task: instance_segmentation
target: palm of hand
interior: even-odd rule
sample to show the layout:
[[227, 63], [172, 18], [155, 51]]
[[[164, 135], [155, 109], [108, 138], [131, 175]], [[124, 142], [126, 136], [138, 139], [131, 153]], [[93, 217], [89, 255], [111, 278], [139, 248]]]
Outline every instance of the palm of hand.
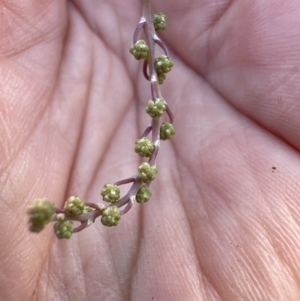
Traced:
[[97, 202], [102, 185], [135, 175], [138, 159], [133, 150], [134, 142], [148, 122], [143, 106], [150, 96], [149, 86], [141, 76], [140, 67], [128, 53], [133, 29], [139, 19], [139, 10], [134, 1], [129, 3], [89, 1], [76, 1], [66, 4], [59, 1], [26, 1], [20, 6], [2, 0], [4, 30], [0, 38], [2, 57], [0, 64], [2, 81], [1, 98], [1, 192], [2, 228], [0, 257], [2, 269], [1, 299], [10, 300], [105, 300], [299, 300], [299, 201], [298, 150], [300, 146], [298, 126], [299, 39], [298, 35], [300, 8], [296, 1], [274, 1], [267, 6], [257, 1], [224, 1], [220, 4], [206, 4], [202, 1], [186, 3], [177, 0], [159, 7], [168, 17], [168, 28], [164, 38], [172, 52], [176, 66], [163, 86], [164, 96], [173, 109], [177, 134], [172, 143], [163, 143], [158, 159], [159, 175], [153, 186], [154, 194], [148, 204], [134, 207], [115, 229], [106, 229], [97, 222], [90, 228], [66, 241], [53, 240], [51, 226], [38, 236], [27, 233], [25, 210], [34, 197], [47, 196], [61, 206], [67, 195], [80, 194], [88, 201]]

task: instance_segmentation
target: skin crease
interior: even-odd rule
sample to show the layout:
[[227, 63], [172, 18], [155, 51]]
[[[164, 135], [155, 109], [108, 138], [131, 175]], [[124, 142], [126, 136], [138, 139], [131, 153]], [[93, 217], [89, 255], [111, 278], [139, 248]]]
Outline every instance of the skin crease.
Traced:
[[107, 229], [97, 220], [94, 225], [68, 240], [60, 241], [54, 237], [51, 224], [39, 235], [28, 233], [26, 209], [35, 197], [48, 197], [60, 208], [69, 195], [80, 195], [87, 201], [99, 203], [101, 186], [135, 175], [140, 160], [133, 150], [135, 141], [149, 123], [144, 104], [151, 98], [149, 85], [142, 76], [141, 66], [129, 53], [134, 29], [140, 18], [141, 6], [139, 1], [96, 0], [67, 2], [59, 0], [1, 0], [0, 5], [1, 18], [0, 35], [0, 208], [1, 212], [0, 261], [0, 300], [73, 300], [92, 300], [255, 301], [300, 301], [300, 214], [300, 156], [300, 85], [300, 6], [298, 0], [153, 1], [154, 11], [163, 11], [168, 17], [167, 30], [160, 35], [169, 47], [175, 66], [162, 87], [162, 91], [174, 114], [177, 133], [172, 140], [162, 143], [157, 163], [159, 172], [152, 186], [153, 195], [148, 204], [134, 206], [122, 219], [118, 227]]

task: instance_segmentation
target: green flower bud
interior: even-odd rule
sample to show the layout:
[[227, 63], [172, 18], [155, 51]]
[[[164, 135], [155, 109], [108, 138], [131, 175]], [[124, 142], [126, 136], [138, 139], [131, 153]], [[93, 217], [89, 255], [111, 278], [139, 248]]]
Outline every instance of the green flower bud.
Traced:
[[41, 231], [42, 231], [46, 224], [50, 222], [52, 216], [55, 212], [54, 204], [47, 199], [36, 199], [34, 203], [30, 205], [27, 212], [29, 216], [29, 227], [31, 232], [35, 232], [37, 233]]
[[149, 100], [146, 109], [146, 111], [152, 118], [161, 117], [166, 109], [166, 107], [164, 99], [160, 98], [157, 98], [155, 102], [153, 100]]
[[118, 186], [111, 184], [105, 184], [103, 190], [102, 189], [101, 194], [102, 196], [104, 201], [112, 203], [116, 202], [120, 197], [120, 190]]
[[140, 187], [136, 195], [136, 201], [139, 203], [143, 203], [147, 202], [150, 198], [152, 194], [150, 190], [147, 186], [143, 186], [141, 187]]
[[107, 207], [107, 208], [103, 210], [101, 220], [102, 224], [105, 226], [111, 227], [112, 226], [117, 226], [121, 218], [121, 214], [119, 208], [115, 206], [111, 206], [113, 207]]
[[157, 74], [167, 73], [171, 71], [171, 69], [173, 66], [173, 62], [165, 55], [161, 55], [161, 56], [155, 59], [155, 67]]
[[167, 122], [164, 122], [160, 127], [160, 139], [163, 140], [171, 139], [175, 134], [176, 132], [172, 124]]
[[149, 163], [145, 162], [141, 164], [138, 169], [138, 176], [142, 181], [146, 183], [151, 181], [155, 179], [156, 174], [158, 173], [158, 169], [154, 166], [151, 166]]
[[132, 53], [136, 60], [146, 59], [148, 56], [149, 52], [149, 48], [144, 40], [138, 40], [130, 49], [130, 53]]
[[166, 78], [166, 77], [165, 73], [157, 73], [157, 76], [159, 84], [163, 84], [163, 83]]
[[64, 220], [62, 221], [58, 221], [58, 222], [54, 224], [54, 231], [57, 238], [62, 239], [69, 239], [71, 236], [73, 232], [73, 222], [68, 220]]
[[162, 13], [160, 12], [156, 14], [153, 14], [153, 23], [156, 31], [160, 30], [164, 30], [166, 27], [166, 16]]
[[72, 196], [68, 198], [64, 206], [65, 212], [67, 215], [76, 216], [83, 214], [84, 209], [85, 205], [81, 197], [76, 196]]
[[145, 137], [140, 139], [139, 139], [134, 143], [136, 144], [135, 148], [135, 152], [141, 156], [142, 157], [149, 157], [152, 155], [154, 148], [153, 142], [147, 138]]

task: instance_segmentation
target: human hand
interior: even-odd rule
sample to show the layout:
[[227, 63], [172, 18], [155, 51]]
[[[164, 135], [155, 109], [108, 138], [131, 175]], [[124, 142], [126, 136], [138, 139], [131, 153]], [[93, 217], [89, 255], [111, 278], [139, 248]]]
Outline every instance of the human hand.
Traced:
[[2, 234], [0, 240], [1, 281], [0, 300], [220, 300], [224, 301], [259, 300], [299, 300], [299, 163], [299, 49], [300, 7], [296, 0], [283, 1], [275, 0], [268, 4], [258, 1], [191, 1], [153, 2], [154, 11], [163, 11], [168, 17], [167, 29], [161, 35], [169, 47], [175, 66], [162, 87], [164, 96], [173, 110], [177, 134], [171, 143], [163, 143], [158, 158], [159, 172], [153, 186], [153, 196], [147, 204], [134, 206], [117, 227], [107, 229], [96, 220], [95, 225], [65, 241], [57, 241], [50, 226], [37, 236], [28, 232], [26, 211], [33, 198], [46, 196], [60, 208], [68, 195], [82, 195], [86, 201], [97, 202], [104, 183], [116, 181], [134, 175], [140, 159], [133, 151], [135, 141], [150, 120], [143, 110], [150, 96], [149, 85], [141, 75], [141, 66], [129, 55], [133, 31], [140, 17], [139, 1], [75, 1], [24, 1], [2, 1], [1, 62], [1, 190]]

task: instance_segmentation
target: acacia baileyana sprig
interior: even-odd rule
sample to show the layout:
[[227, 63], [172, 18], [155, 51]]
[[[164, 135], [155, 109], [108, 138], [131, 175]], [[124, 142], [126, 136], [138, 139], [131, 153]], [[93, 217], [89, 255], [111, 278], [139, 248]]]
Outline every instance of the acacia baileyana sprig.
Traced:
[[[143, 69], [143, 73], [146, 79], [150, 81], [151, 98], [146, 105], [145, 111], [151, 119], [151, 123], [145, 130], [139, 139], [136, 140], [134, 150], [141, 157], [146, 159], [138, 166], [136, 176], [121, 180], [113, 184], [109, 183], [105, 184], [101, 192], [102, 199], [109, 205], [84, 202], [81, 197], [76, 196], [72, 196], [67, 199], [62, 209], [55, 208], [53, 203], [49, 200], [45, 198], [36, 199], [28, 208], [29, 224], [30, 231], [38, 233], [43, 230], [45, 226], [51, 222], [54, 222], [54, 232], [59, 239], [66, 239], [70, 238], [72, 234], [80, 231], [93, 224], [98, 217], [101, 217], [101, 223], [105, 226], [109, 227], [118, 225], [122, 216], [131, 209], [133, 203], [146, 203], [150, 198], [152, 193], [149, 187], [150, 183], [154, 180], [158, 172], [156, 164], [156, 159], [160, 146], [160, 141], [170, 139], [175, 134], [175, 130], [173, 126], [173, 116], [167, 103], [162, 96], [159, 85], [163, 83], [166, 78], [166, 74], [171, 71], [173, 64], [169, 57], [169, 53], [167, 48], [157, 35], [156, 31], [166, 29], [166, 17], [163, 13], [151, 14], [150, 5], [150, 1], [145, 0], [141, 19], [134, 33], [133, 40], [133, 44], [130, 49], [130, 53], [138, 60], [144, 60]], [[119, 185], [131, 183], [133, 184], [127, 193], [121, 197]], [[155, 45], [160, 46], [165, 54], [155, 57]], [[168, 117], [169, 121], [161, 121], [165, 113]], [[143, 30], [145, 39], [138, 39]], [[73, 227], [76, 222], [78, 227]], [[147, 137], [151, 134], [151, 138]]]

